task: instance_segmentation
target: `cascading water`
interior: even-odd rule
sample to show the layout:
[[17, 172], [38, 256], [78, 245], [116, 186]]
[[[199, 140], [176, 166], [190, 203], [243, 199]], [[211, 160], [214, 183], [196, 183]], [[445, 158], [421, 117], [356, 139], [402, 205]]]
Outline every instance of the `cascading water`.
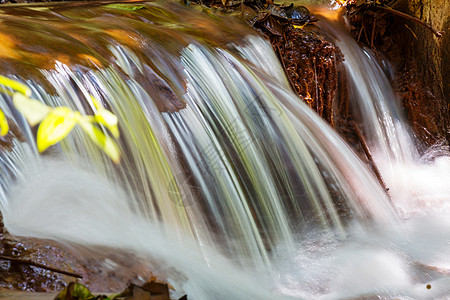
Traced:
[[445, 183], [450, 179], [450, 173], [444, 170], [449, 163], [447, 147], [439, 144], [432, 147], [420, 156], [417, 150], [412, 133], [403, 117], [399, 102], [388, 80], [388, 76], [392, 76], [392, 67], [388, 65], [383, 69], [377, 61], [376, 55], [370, 49], [361, 49], [349, 35], [343, 34], [343, 25], [331, 22], [322, 22], [321, 26], [332, 36], [345, 58], [342, 64], [347, 75], [350, 93], [351, 106], [360, 128], [363, 132], [375, 162], [388, 188], [397, 210], [407, 217], [412, 213], [428, 211], [443, 211], [448, 212], [448, 204], [446, 204], [450, 190]]
[[[350, 35], [342, 34], [342, 24], [321, 22], [324, 29], [332, 36], [344, 57], [343, 66], [348, 79], [350, 103], [355, 117], [371, 151], [377, 167], [381, 169], [383, 176], [393, 177], [395, 172], [394, 165], [398, 163], [403, 164], [413, 161], [418, 155], [403, 116], [397, 99], [385, 73], [377, 61], [376, 57], [370, 49], [360, 49]], [[386, 65], [386, 72], [391, 72], [392, 67]]]
[[[90, 95], [99, 99], [118, 116], [121, 132], [120, 145], [123, 155], [120, 165], [115, 165], [77, 129], [48, 155], [38, 157], [32, 132], [5, 95], [1, 102], [1, 109], [21, 127], [27, 142], [16, 141], [12, 151], [0, 153], [2, 167], [0, 205], [6, 226], [13, 234], [48, 238], [91, 246], [106, 246], [130, 250], [147, 260], [162, 260], [167, 267], [158, 266], [177, 289], [196, 299], [272, 299], [286, 294], [297, 297], [344, 297], [370, 293], [392, 295], [418, 295], [422, 292], [407, 291], [416, 281], [396, 286], [390, 283], [411, 278], [410, 256], [422, 261], [427, 254], [439, 253], [438, 263], [450, 261], [445, 255], [449, 245], [436, 237], [440, 249], [408, 252], [405, 248], [420, 240], [404, 238], [402, 232], [421, 237], [417, 227], [399, 223], [385, 193], [364, 165], [331, 128], [292, 94], [270, 45], [234, 20], [218, 19], [172, 3], [151, 2], [132, 10], [119, 6], [61, 7], [33, 9], [2, 8], [7, 14], [0, 14], [3, 40], [0, 69], [30, 86], [34, 97], [50, 106], [67, 106], [87, 114], [95, 110]], [[361, 284], [353, 287], [341, 280], [354, 281], [353, 266], [371, 258], [387, 268], [369, 277], [370, 267], [361, 271]], [[440, 223], [427, 223], [430, 229], [449, 229]], [[438, 285], [447, 278], [435, 276]], [[382, 142], [391, 147], [391, 136]], [[383, 248], [376, 243], [380, 239], [386, 242]], [[432, 276], [416, 282], [435, 280]], [[25, 41], [28, 32], [36, 35]], [[370, 245], [368, 252], [358, 249]], [[395, 251], [405, 251], [403, 257]]]

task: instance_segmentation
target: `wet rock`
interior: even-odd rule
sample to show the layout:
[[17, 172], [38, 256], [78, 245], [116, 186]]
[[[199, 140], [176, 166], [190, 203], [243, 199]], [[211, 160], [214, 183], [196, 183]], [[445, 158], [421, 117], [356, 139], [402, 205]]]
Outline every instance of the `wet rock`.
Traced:
[[335, 46], [322, 35], [319, 30], [313, 27], [300, 28], [288, 27], [283, 37], [272, 37], [271, 42], [282, 61], [288, 76], [295, 92], [304, 99], [307, 104], [332, 125], [334, 124], [333, 102], [337, 87], [337, 80], [336, 63], [339, 53]]
[[296, 22], [303, 23], [309, 21], [311, 14], [309, 10], [304, 6], [295, 6], [286, 11], [286, 14], [288, 18]]

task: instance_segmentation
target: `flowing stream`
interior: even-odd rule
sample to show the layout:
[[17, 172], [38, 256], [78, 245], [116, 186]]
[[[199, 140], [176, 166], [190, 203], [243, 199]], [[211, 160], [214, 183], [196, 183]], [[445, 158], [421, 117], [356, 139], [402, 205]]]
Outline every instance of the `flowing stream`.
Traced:
[[449, 196], [450, 162], [443, 147], [436, 147], [419, 157], [385, 75], [372, 54], [359, 48], [336, 24], [328, 29], [345, 57], [344, 65], [350, 79], [353, 108], [360, 118], [361, 127], [392, 197], [392, 201], [366, 166], [336, 132], [293, 94], [270, 44], [234, 19], [214, 16], [184, 7], [174, 2], [158, 1], [134, 6], [90, 4], [82, 7], [72, 5], [29, 8], [0, 8], [0, 36], [4, 42], [0, 47], [0, 73], [22, 81], [32, 89], [33, 97], [50, 106], [66, 106], [86, 114], [94, 110], [91, 94], [119, 117], [121, 161], [117, 166], [76, 127], [65, 140], [42, 155], [37, 153], [33, 131], [13, 107], [9, 96], [1, 95], [0, 108], [22, 129], [26, 142], [15, 141], [14, 150], [1, 152], [0, 205], [6, 227], [12, 234], [54, 239], [68, 244], [80, 244], [91, 247], [105, 246], [132, 251], [144, 260], [155, 262], [157, 274], [169, 280], [179, 294], [187, 293], [190, 299], [330, 299], [366, 296], [443, 299], [450, 294], [450, 243]]

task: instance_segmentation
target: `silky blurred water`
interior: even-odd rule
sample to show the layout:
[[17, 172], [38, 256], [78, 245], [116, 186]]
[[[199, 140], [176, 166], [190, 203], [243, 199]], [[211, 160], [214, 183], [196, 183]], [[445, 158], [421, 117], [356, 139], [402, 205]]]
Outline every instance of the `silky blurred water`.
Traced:
[[[118, 142], [123, 155], [120, 165], [115, 165], [77, 128], [62, 143], [41, 156], [35, 150], [33, 133], [5, 95], [1, 100], [1, 109], [19, 125], [28, 140], [16, 143], [13, 152], [1, 152], [0, 207], [8, 230], [13, 234], [55, 239], [67, 244], [80, 244], [90, 247], [104, 246], [129, 250], [153, 264], [157, 275], [168, 280], [180, 295], [186, 293], [193, 299], [280, 299], [284, 298], [329, 299], [369, 296], [384, 298], [426, 299], [445, 298], [449, 293], [448, 277], [450, 245], [448, 199], [449, 160], [445, 147], [436, 146], [420, 159], [396, 103], [392, 89], [373, 56], [360, 48], [342, 31], [332, 31], [345, 57], [344, 65], [350, 75], [354, 109], [360, 117], [362, 129], [392, 196], [391, 200], [366, 166], [336, 132], [293, 94], [269, 43], [235, 20], [213, 16], [172, 3], [151, 2], [134, 9], [93, 4], [86, 7], [49, 7], [42, 9], [1, 9], [0, 26], [8, 43], [0, 59], [0, 74], [14, 77], [31, 87], [34, 97], [50, 106], [67, 106], [87, 114], [94, 110], [91, 94], [118, 116], [121, 136]], [[37, 34], [26, 39], [32, 29]]]

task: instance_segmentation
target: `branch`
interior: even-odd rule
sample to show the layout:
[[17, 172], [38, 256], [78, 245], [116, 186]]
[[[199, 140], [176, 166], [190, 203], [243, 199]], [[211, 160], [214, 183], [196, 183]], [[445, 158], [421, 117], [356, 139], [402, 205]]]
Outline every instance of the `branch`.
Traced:
[[391, 197], [389, 191], [382, 177], [380, 172], [377, 167], [373, 159], [373, 157], [368, 146], [362, 133], [359, 127], [355, 121], [352, 121], [351, 124], [353, 125], [355, 132], [356, 133], [365, 153], [369, 161], [373, 171], [381, 185], [384, 189], [390, 200]]
[[441, 38], [442, 36], [445, 32], [443, 31], [438, 31], [432, 27], [433, 26], [415, 17], [411, 16], [407, 14], [391, 8], [390, 7], [380, 6], [376, 6], [377, 8], [385, 11], [395, 15], [399, 16], [416, 23], [426, 28], [432, 32], [437, 38]]
[[32, 261], [27, 259], [23, 259], [12, 257], [1, 255], [0, 254], [0, 259], [22, 264], [33, 266], [44, 269], [54, 272], [66, 275], [77, 278], [82, 278], [82, 276], [78, 274], [72, 272], [66, 271], [51, 267], [38, 263]]

